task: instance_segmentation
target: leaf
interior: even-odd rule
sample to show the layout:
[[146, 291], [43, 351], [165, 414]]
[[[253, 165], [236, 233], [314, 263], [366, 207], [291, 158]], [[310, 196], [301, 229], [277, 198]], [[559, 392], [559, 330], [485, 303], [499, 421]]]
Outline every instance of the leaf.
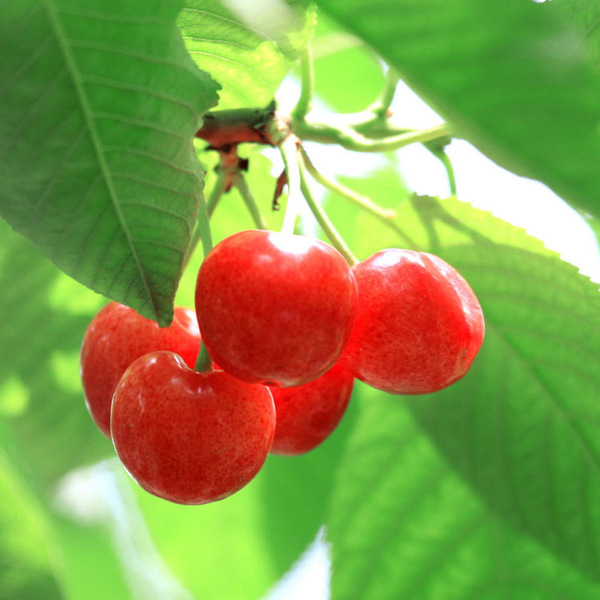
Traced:
[[[351, 438], [337, 477], [334, 496], [332, 500], [327, 537], [332, 544], [332, 600], [424, 600], [433, 598], [440, 600], [594, 600], [600, 592], [600, 586], [563, 562], [542, 546], [513, 530], [495, 516], [455, 472], [420, 428], [400, 398], [387, 395], [361, 385], [354, 400], [360, 405], [360, 421]], [[462, 432], [457, 431], [455, 437], [459, 445]]]
[[191, 594], [180, 585], [166, 568], [152, 543], [131, 490], [112, 473], [122, 474], [122, 467], [117, 458], [71, 472], [61, 479], [53, 496], [49, 515], [61, 560], [62, 576], [67, 598], [74, 600], [103, 600], [110, 597], [128, 600], [192, 600]]
[[589, 59], [589, 51], [582, 34], [551, 2], [541, 4], [520, 0], [481, 3], [477, 0], [424, 0], [383, 0], [367, 3], [356, 0], [320, 0], [319, 7], [372, 46], [387, 61], [399, 70], [406, 81], [455, 127], [458, 135], [463, 136], [498, 163], [521, 174], [542, 180], [567, 200], [595, 214], [600, 211], [600, 177], [597, 166], [600, 161], [600, 77]]
[[41, 489], [47, 488], [60, 476], [73, 467], [105, 457], [112, 453], [112, 446], [95, 428], [86, 409], [79, 376], [79, 351], [85, 328], [102, 304], [102, 299], [63, 274], [24, 239], [11, 231], [7, 224], [0, 221], [0, 323], [0, 424], [6, 435], [3, 447], [12, 460]]
[[31, 496], [30, 492], [21, 482], [4, 455], [0, 453], [0, 596], [1, 600], [58, 600], [63, 597], [53, 569], [54, 558], [51, 553], [51, 547], [48, 529], [42, 512]]
[[443, 252], [443, 257], [459, 269], [471, 284], [481, 301], [486, 319], [486, 354], [477, 371], [455, 389], [409, 404], [416, 416], [465, 479], [471, 483], [488, 502], [510, 522], [576, 566], [590, 577], [600, 580], [600, 563], [597, 545], [600, 520], [595, 508], [600, 500], [600, 410], [597, 399], [600, 389], [600, 340], [596, 332], [600, 330], [600, 298], [596, 286], [578, 274], [575, 268], [552, 257], [499, 245], [470, 251], [457, 248]]
[[[118, 598], [122, 600], [138, 600], [139, 596], [131, 595], [125, 570], [119, 562], [115, 546], [109, 532], [103, 527], [81, 525], [53, 515], [51, 521], [54, 538], [57, 542], [55, 550], [60, 557], [61, 567], [61, 580], [65, 593], [64, 597], [70, 600], [104, 600], [108, 598]], [[29, 597], [22, 600], [46, 600], [41, 594], [39, 597]]]
[[[600, 441], [600, 408], [597, 401], [600, 391], [600, 297], [597, 286], [523, 231], [455, 199], [415, 198], [400, 205], [397, 221], [410, 235], [416, 248], [438, 254], [463, 274], [481, 300], [486, 322], [486, 339], [473, 368], [463, 380], [438, 394], [407, 398], [397, 397], [395, 401], [407, 408], [459, 476], [511, 528], [541, 545], [559, 560], [569, 563], [590, 580], [600, 581], [597, 541], [600, 527]], [[370, 227], [359, 252], [365, 256], [385, 245], [405, 245], [399, 236], [395, 244], [386, 233], [391, 227]], [[367, 470], [380, 473], [372, 485], [386, 486], [384, 465], [374, 458]], [[392, 435], [394, 424], [385, 422], [381, 435]], [[357, 431], [369, 426], [359, 421]], [[362, 224], [369, 228], [369, 222], [363, 218]]]
[[373, 51], [354, 37], [340, 32], [324, 16], [320, 16], [315, 37], [311, 45], [314, 67], [314, 86], [319, 99], [338, 112], [345, 113], [362, 111], [365, 107], [377, 100], [379, 92], [385, 84], [381, 62]]
[[258, 15], [254, 6], [230, 0], [187, 0], [185, 9], [181, 12], [178, 22], [183, 34], [187, 49], [198, 66], [212, 75], [222, 86], [219, 104], [220, 109], [231, 108], [265, 106], [270, 102], [284, 77], [290, 69], [299, 52], [311, 37], [315, 22], [314, 8], [303, 10], [294, 2], [291, 7], [277, 1], [267, 2]]
[[579, 27], [581, 33], [586, 39], [586, 47], [589, 49], [592, 60], [597, 67], [600, 66], [600, 8], [596, 2], [587, 0], [554, 0], [557, 6], [562, 9], [565, 17], [571, 20]]
[[202, 172], [193, 154], [192, 141], [202, 113], [216, 103], [216, 84], [194, 66], [186, 52], [175, 23], [179, 3], [156, 0], [145, 2], [100, 0], [92, 7], [84, 0], [27, 0], [5, 4], [0, 27], [0, 110], [2, 117], [0, 124], [0, 214], [65, 272], [99, 293], [129, 305], [146, 316], [167, 325], [172, 315], [172, 303], [202, 190]]

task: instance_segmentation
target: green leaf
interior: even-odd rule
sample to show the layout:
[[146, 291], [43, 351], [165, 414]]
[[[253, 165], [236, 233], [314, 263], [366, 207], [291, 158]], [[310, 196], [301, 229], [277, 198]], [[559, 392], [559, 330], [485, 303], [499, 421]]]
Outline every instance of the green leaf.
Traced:
[[[508, 527], [543, 546], [545, 552], [579, 570], [584, 578], [600, 581], [600, 565], [597, 544], [600, 527], [600, 441], [600, 409], [597, 399], [600, 394], [600, 297], [597, 286], [523, 231], [455, 199], [415, 198], [400, 205], [396, 224], [409, 232], [413, 247], [438, 254], [459, 270], [469, 282], [481, 301], [486, 321], [486, 339], [473, 368], [462, 381], [435, 395], [395, 399], [407, 408], [459, 476]], [[358, 219], [364, 227], [359, 254], [365, 256], [385, 245], [406, 247], [405, 240], [382, 224], [377, 227], [356, 211], [346, 210], [348, 220]], [[356, 469], [377, 473], [378, 479], [363, 487], [388, 485], [384, 459], [374, 458], [369, 466], [356, 464]], [[392, 419], [381, 424], [380, 435], [396, 436]], [[454, 510], [460, 513], [465, 505], [457, 501]], [[336, 519], [352, 518], [347, 511]], [[369, 426], [358, 421], [357, 431]]]
[[600, 580], [600, 559], [597, 542], [600, 531], [600, 515], [594, 510], [600, 500], [600, 411], [597, 401], [600, 390], [600, 338], [600, 295], [595, 285], [577, 273], [576, 268], [553, 258], [498, 244], [487, 248], [480, 246], [469, 250], [457, 247], [443, 251], [442, 256], [462, 272], [481, 300], [486, 320], [486, 351], [473, 374], [454, 389], [409, 404], [425, 429], [436, 441], [455, 467], [506, 520], [534, 538], [596, 580]]
[[324, 17], [320, 17], [312, 46], [315, 80], [314, 85], [319, 99], [338, 112], [346, 113], [361, 111], [376, 100], [384, 82], [382, 66], [376, 54], [356, 37], [342, 33]]
[[5, 4], [0, 26], [0, 110], [2, 117], [0, 124], [0, 214], [65, 272], [99, 293], [128, 304], [146, 316], [167, 324], [172, 316], [172, 303], [202, 190], [202, 172], [194, 156], [191, 142], [202, 113], [216, 103], [216, 84], [196, 68], [186, 52], [175, 22], [179, 2], [145, 2], [100, 0], [92, 6], [84, 0], [27, 0]]
[[[64, 598], [71, 600], [105, 600], [109, 598], [118, 598], [122, 600], [141, 600], [140, 596], [133, 595], [128, 584], [126, 570], [119, 562], [115, 545], [108, 530], [102, 526], [87, 526], [52, 515], [51, 523], [56, 545], [56, 553], [60, 556], [61, 570], [61, 580], [64, 590]], [[45, 600], [44, 596], [29, 597], [25, 600]]]
[[579, 28], [581, 33], [586, 39], [586, 45], [590, 53], [591, 59], [597, 67], [600, 66], [600, 7], [597, 2], [588, 0], [554, 0], [555, 4], [563, 10], [564, 17], [573, 21]]
[[223, 0], [188, 0], [178, 20], [189, 53], [200, 68], [210, 73], [221, 85], [219, 109], [231, 108], [265, 106], [272, 100], [277, 88], [312, 35], [316, 17], [313, 7], [302, 11], [297, 1], [288, 6], [277, 1], [270, 4], [271, 12], [264, 6], [259, 15], [250, 5]]
[[115, 458], [87, 468], [70, 472], [60, 482], [50, 504], [50, 518], [61, 559], [62, 581], [67, 592], [65, 596], [73, 600], [103, 600], [107, 598], [116, 598], [126, 600], [193, 600], [191, 596], [166, 568], [149, 536], [135, 499], [119, 461]]
[[44, 489], [72, 467], [103, 458], [112, 453], [112, 446], [95, 428], [86, 409], [79, 376], [79, 351], [85, 328], [102, 304], [103, 300], [59, 271], [24, 239], [11, 231], [7, 224], [0, 221], [0, 319], [0, 428], [6, 433], [3, 447], [15, 465], [20, 465], [36, 485]]
[[[600, 585], [591, 581], [540, 545], [509, 527], [490, 510], [452, 469], [406, 408], [402, 399], [384, 394], [360, 385], [354, 399], [360, 406], [360, 421], [352, 436], [338, 474], [330, 515], [327, 536], [332, 545], [332, 600], [424, 600], [433, 598], [440, 600], [591, 600], [599, 597]], [[455, 432], [456, 444], [461, 444], [462, 430]], [[443, 411], [438, 417], [441, 422], [447, 416]]]
[[55, 559], [51, 551], [52, 546], [44, 514], [18, 476], [11, 467], [5, 456], [0, 452], [0, 600], [58, 600], [62, 598], [60, 586], [54, 575], [53, 563]]
[[544, 181], [564, 198], [593, 213], [600, 213], [600, 176], [597, 166], [600, 162], [600, 77], [593, 67], [583, 34], [550, 2], [542, 4], [521, 0], [482, 3], [477, 0], [379, 0], [365, 4], [360, 0], [319, 0], [322, 9], [377, 50], [385, 60], [398, 69], [409, 84], [455, 127], [457, 134], [465, 137], [498, 163], [521, 174]]

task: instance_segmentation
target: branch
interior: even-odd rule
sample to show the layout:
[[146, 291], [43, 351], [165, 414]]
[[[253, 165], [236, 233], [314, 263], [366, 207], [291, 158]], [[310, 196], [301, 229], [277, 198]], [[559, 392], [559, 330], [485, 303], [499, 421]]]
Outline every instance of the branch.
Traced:
[[196, 133], [196, 137], [206, 140], [209, 144], [209, 148], [218, 150], [222, 148], [243, 143], [256, 143], [274, 146], [278, 145], [275, 106], [274, 102], [265, 108], [236, 109], [206, 112], [202, 128]]
[[429, 129], [412, 131], [378, 139], [370, 139], [350, 128], [340, 128], [320, 123], [309, 123], [305, 121], [294, 121], [291, 126], [295, 134], [303, 141], [313, 141], [325, 144], [337, 144], [346, 149], [361, 152], [382, 152], [395, 150], [413, 143], [422, 143], [450, 136], [450, 127], [446, 124], [439, 125]]

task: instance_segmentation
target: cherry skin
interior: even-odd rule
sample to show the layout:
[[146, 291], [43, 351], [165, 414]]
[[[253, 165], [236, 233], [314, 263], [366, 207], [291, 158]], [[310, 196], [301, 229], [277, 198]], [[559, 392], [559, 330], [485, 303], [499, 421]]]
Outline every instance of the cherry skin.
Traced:
[[155, 352], [143, 356], [132, 364], [120, 380], [114, 395], [111, 417], [111, 433], [116, 452], [129, 474], [148, 492], [172, 502], [183, 504], [204, 504], [225, 498], [242, 488], [259, 472], [270, 450], [275, 430], [275, 410], [271, 393], [267, 387], [242, 382], [221, 371], [197, 372], [188, 368], [182, 358], [171, 352]]
[[199, 351], [200, 343], [200, 335], [195, 314], [191, 309], [180, 307], [175, 308], [173, 321], [169, 327], [160, 328], [156, 322], [143, 317], [129, 307], [112, 301], [94, 317], [86, 329], [80, 353], [80, 371], [87, 407], [94, 421], [102, 433], [110, 438], [110, 416], [112, 397], [119, 380], [129, 365], [144, 354], [159, 350], [167, 350], [175, 352], [181, 356], [190, 367], [194, 365]]
[[283, 455], [297, 455], [305, 453], [313, 449], [323, 442], [335, 429], [344, 415], [352, 393], [355, 378], [341, 366], [335, 365], [330, 371], [315, 380], [301, 386], [286, 388], [270, 388], [274, 399], [277, 419], [274, 439], [271, 453]]
[[463, 377], [469, 369], [483, 341], [485, 327], [483, 315], [479, 302], [468, 284], [456, 270], [440, 258], [427, 253], [396, 249], [388, 249], [377, 253], [352, 268], [358, 287], [357, 312], [353, 331], [340, 362], [355, 376], [373, 387], [395, 394], [424, 394], [441, 390]]
[[356, 285], [349, 266], [339, 252], [324, 242], [307, 237], [266, 231], [249, 230], [235, 234], [217, 244], [205, 259], [199, 271], [196, 289], [196, 309], [201, 332], [209, 354], [229, 374], [248, 382], [282, 386], [300, 385], [321, 376], [335, 364], [347, 341], [353, 322], [356, 298]]

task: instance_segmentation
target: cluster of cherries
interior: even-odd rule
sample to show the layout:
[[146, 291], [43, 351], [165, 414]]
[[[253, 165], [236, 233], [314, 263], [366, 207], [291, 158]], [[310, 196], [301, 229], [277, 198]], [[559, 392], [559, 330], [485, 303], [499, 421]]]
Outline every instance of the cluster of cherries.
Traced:
[[[194, 311], [177, 306], [172, 324], [164, 329], [122, 304], [110, 303], [95, 316], [86, 331], [81, 350], [81, 372], [87, 406], [98, 428], [111, 439], [123, 466], [144, 489], [160, 497], [182, 504], [202, 504], [225, 498], [246, 485], [259, 471], [270, 452], [287, 455], [303, 454], [323, 442], [337, 426], [348, 405], [355, 377], [380, 390], [396, 394], [421, 394], [435, 392], [457, 381], [468, 371], [482, 343], [485, 325], [479, 301], [465, 280], [442, 259], [426, 253], [396, 249], [384, 250], [351, 267], [336, 249], [314, 238], [252, 229], [238, 233], [220, 242], [206, 257], [198, 273]], [[209, 371], [195, 372], [201, 337], [211, 358]]]

